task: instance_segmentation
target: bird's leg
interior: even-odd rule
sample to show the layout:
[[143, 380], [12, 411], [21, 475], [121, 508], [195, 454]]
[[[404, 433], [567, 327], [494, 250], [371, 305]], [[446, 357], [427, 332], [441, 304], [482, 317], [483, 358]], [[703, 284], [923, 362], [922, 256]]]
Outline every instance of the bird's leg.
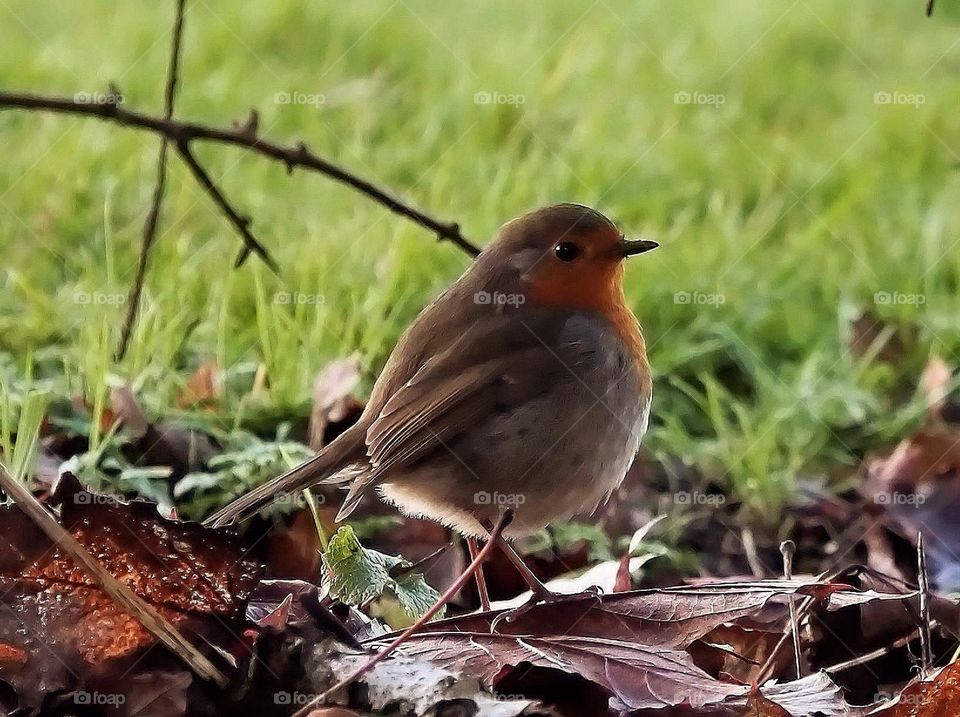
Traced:
[[[490, 610], [490, 600], [482, 564], [478, 568], [474, 575], [481, 606], [481, 610], [485, 612]], [[476, 537], [467, 537], [467, 543], [469, 552], [472, 561], [476, 560], [480, 552]]]
[[539, 578], [527, 567], [522, 558], [506, 540], [502, 536], [498, 536], [497, 539], [498, 544], [506, 556], [516, 568], [531, 590], [533, 601], [551, 601], [563, 597], [549, 590]]

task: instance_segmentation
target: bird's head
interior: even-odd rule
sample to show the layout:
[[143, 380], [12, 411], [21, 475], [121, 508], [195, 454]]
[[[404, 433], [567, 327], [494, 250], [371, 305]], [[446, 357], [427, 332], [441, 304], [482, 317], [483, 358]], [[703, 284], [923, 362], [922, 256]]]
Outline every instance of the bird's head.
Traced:
[[659, 245], [651, 240], [627, 240], [612, 222], [594, 209], [579, 204], [558, 204], [531, 212], [509, 222], [503, 226], [491, 245], [481, 255], [480, 262], [487, 264], [493, 273], [515, 280], [514, 284], [533, 305], [554, 305], [578, 309], [603, 310], [622, 303], [623, 262], [627, 257], [654, 249]]

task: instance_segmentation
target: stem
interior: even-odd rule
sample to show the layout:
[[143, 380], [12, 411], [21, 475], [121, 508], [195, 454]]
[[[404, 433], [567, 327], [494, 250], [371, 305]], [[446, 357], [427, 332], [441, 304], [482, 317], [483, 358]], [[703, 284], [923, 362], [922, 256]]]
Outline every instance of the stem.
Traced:
[[406, 641], [452, 599], [473, 576], [494, 547], [498, 539], [513, 517], [513, 509], [507, 508], [501, 515], [491, 534], [491, 538], [466, 569], [429, 610], [388, 645], [349, 675], [316, 697], [295, 713], [292, 717], [306, 717], [319, 705], [325, 702], [328, 697], [351, 684], [393, 653], [400, 645]]

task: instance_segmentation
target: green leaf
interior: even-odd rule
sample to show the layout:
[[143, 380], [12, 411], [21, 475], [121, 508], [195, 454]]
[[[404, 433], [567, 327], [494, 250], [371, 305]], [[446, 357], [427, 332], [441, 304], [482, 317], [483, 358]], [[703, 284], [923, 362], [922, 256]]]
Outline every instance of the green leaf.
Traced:
[[425, 582], [421, 574], [406, 573], [398, 580], [391, 577], [390, 572], [394, 567], [405, 568], [411, 564], [401, 558], [365, 548], [360, 544], [352, 527], [343, 525], [330, 539], [327, 548], [322, 555], [324, 564], [329, 576], [331, 594], [348, 604], [362, 605], [388, 592], [394, 595], [406, 615], [414, 619], [420, 616], [438, 600], [439, 594]]

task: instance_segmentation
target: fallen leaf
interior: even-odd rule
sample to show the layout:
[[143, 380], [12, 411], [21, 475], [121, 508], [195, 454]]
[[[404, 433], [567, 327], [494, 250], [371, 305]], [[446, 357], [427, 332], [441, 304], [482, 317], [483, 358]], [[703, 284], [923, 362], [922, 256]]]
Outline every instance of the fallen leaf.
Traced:
[[323, 554], [323, 562], [329, 575], [331, 594], [349, 604], [362, 605], [388, 591], [393, 594], [408, 617], [417, 618], [433, 605], [439, 597], [438, 593], [424, 581], [423, 576], [417, 573], [407, 573], [398, 578], [392, 577], [391, 570], [408, 564], [400, 558], [365, 548], [359, 542], [350, 526], [343, 526], [329, 539], [327, 548]]
[[773, 598], [796, 594], [826, 597], [835, 591], [854, 591], [847, 585], [795, 579], [747, 582], [735, 581], [720, 581], [691, 586], [622, 592], [604, 595], [577, 595], [555, 602], [532, 605], [513, 619], [506, 617], [507, 611], [494, 611], [435, 621], [423, 628], [430, 631], [490, 632], [495, 623], [497, 633], [514, 635], [575, 635], [634, 641], [640, 644], [681, 650], [720, 625], [758, 612]]
[[361, 376], [361, 369], [359, 355], [355, 354], [347, 358], [332, 362], [319, 373], [314, 382], [313, 391], [313, 401], [308, 430], [308, 445], [315, 450], [322, 448], [332, 437], [326, 435], [328, 427], [332, 424], [342, 422], [354, 414], [358, 417], [364, 405], [352, 395], [358, 384]]
[[868, 713], [880, 717], [946, 717], [960, 714], [960, 662], [953, 662], [940, 670], [925, 680], [918, 679], [908, 684], [892, 702]]
[[213, 361], [209, 361], [200, 365], [190, 377], [177, 398], [177, 407], [182, 408], [188, 408], [199, 405], [209, 406], [215, 404], [219, 399], [222, 393], [222, 379], [218, 365]]
[[[244, 601], [257, 580], [258, 566], [244, 557], [244, 551], [232, 531], [208, 529], [194, 523], [180, 523], [160, 517], [154, 505], [140, 501], [125, 504], [111, 497], [84, 491], [72, 475], [64, 474], [50, 502], [61, 507], [60, 523], [113, 574], [176, 626], [228, 647], [234, 642], [242, 620]], [[111, 660], [131, 659], [156, 641], [137, 620], [122, 611], [68, 555], [52, 543], [16, 506], [0, 507], [0, 601], [7, 609], [0, 614], [0, 642], [22, 650], [30, 657], [26, 665], [11, 671], [0, 661], [0, 677], [13, 684], [22, 698], [35, 699], [39, 684], [48, 690], [74, 683], [74, 675], [103, 670]]]

